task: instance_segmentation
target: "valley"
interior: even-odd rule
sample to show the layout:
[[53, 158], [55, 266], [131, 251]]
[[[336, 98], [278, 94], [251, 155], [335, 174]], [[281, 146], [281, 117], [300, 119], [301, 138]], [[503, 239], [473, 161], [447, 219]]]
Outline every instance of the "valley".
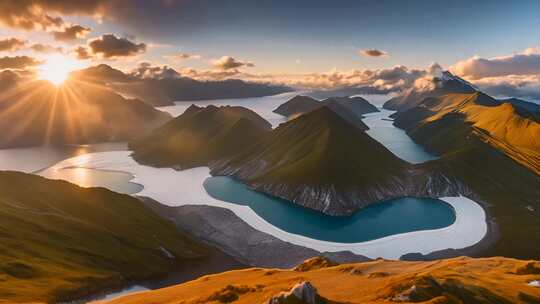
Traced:
[[267, 1], [104, 0], [78, 1], [40, 0], [0, 1], [0, 304], [540, 304], [540, 48], [538, 44], [540, 1], [424, 1], [325, 1], [321, 0]]

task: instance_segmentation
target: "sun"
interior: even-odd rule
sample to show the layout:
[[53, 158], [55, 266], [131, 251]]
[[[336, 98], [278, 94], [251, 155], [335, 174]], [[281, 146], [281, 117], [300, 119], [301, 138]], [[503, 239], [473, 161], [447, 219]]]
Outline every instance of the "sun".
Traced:
[[57, 86], [61, 85], [68, 77], [71, 72], [75, 70], [83, 68], [83, 64], [79, 62], [70, 57], [58, 54], [49, 56], [45, 59], [45, 63], [40, 66], [38, 70], [38, 75], [40, 79], [46, 80], [52, 83]]

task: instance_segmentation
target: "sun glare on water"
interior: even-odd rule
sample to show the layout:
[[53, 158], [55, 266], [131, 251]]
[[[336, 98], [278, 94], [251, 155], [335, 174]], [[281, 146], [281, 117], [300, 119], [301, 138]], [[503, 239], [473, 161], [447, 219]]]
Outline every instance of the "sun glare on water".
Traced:
[[83, 68], [82, 64], [70, 57], [61, 55], [54, 55], [47, 57], [45, 63], [40, 66], [38, 74], [40, 79], [47, 80], [57, 86], [62, 84], [68, 77], [71, 72], [75, 70]]

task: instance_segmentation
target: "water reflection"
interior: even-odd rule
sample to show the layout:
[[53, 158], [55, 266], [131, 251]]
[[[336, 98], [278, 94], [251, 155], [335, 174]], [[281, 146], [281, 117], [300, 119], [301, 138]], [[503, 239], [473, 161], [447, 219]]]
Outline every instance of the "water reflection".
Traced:
[[47, 170], [40, 173], [44, 177], [52, 179], [60, 179], [65, 180], [83, 187], [104, 187], [115, 192], [127, 194], [134, 194], [139, 192], [144, 188], [141, 185], [131, 182], [133, 175], [123, 172], [93, 169], [81, 167], [70, 167], [57, 170]]
[[45, 169], [65, 159], [88, 153], [108, 151], [116, 151], [127, 150], [127, 144], [124, 142], [119, 142], [115, 143], [106, 143], [86, 145], [45, 146], [21, 148], [9, 149], [0, 149], [0, 170], [5, 170], [20, 171], [28, 173], [36, 173]]

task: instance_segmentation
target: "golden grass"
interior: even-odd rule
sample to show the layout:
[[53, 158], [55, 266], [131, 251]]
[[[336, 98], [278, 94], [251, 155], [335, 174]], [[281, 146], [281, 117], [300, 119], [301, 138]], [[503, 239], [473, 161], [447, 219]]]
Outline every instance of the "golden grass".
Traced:
[[249, 292], [237, 294], [238, 298], [234, 303], [264, 303], [270, 298], [302, 281], [309, 281], [315, 286], [321, 296], [338, 303], [391, 303], [400, 295], [407, 294], [414, 284], [416, 291], [410, 300], [421, 303], [469, 303], [473, 299], [478, 303], [491, 303], [496, 300], [500, 303], [534, 303], [535, 299], [540, 299], [540, 288], [529, 286], [527, 282], [540, 279], [540, 275], [529, 269], [540, 269], [537, 261], [531, 266], [531, 261], [525, 261], [503, 258], [476, 259], [461, 257], [452, 259], [427, 262], [413, 262], [380, 260], [355, 264], [346, 264], [303, 271], [253, 268], [244, 270], [232, 271], [216, 275], [205, 276], [187, 283], [159, 290], [130, 295], [104, 303], [110, 304], [185, 303], [220, 303], [208, 300], [218, 292], [226, 289], [249, 288]]

